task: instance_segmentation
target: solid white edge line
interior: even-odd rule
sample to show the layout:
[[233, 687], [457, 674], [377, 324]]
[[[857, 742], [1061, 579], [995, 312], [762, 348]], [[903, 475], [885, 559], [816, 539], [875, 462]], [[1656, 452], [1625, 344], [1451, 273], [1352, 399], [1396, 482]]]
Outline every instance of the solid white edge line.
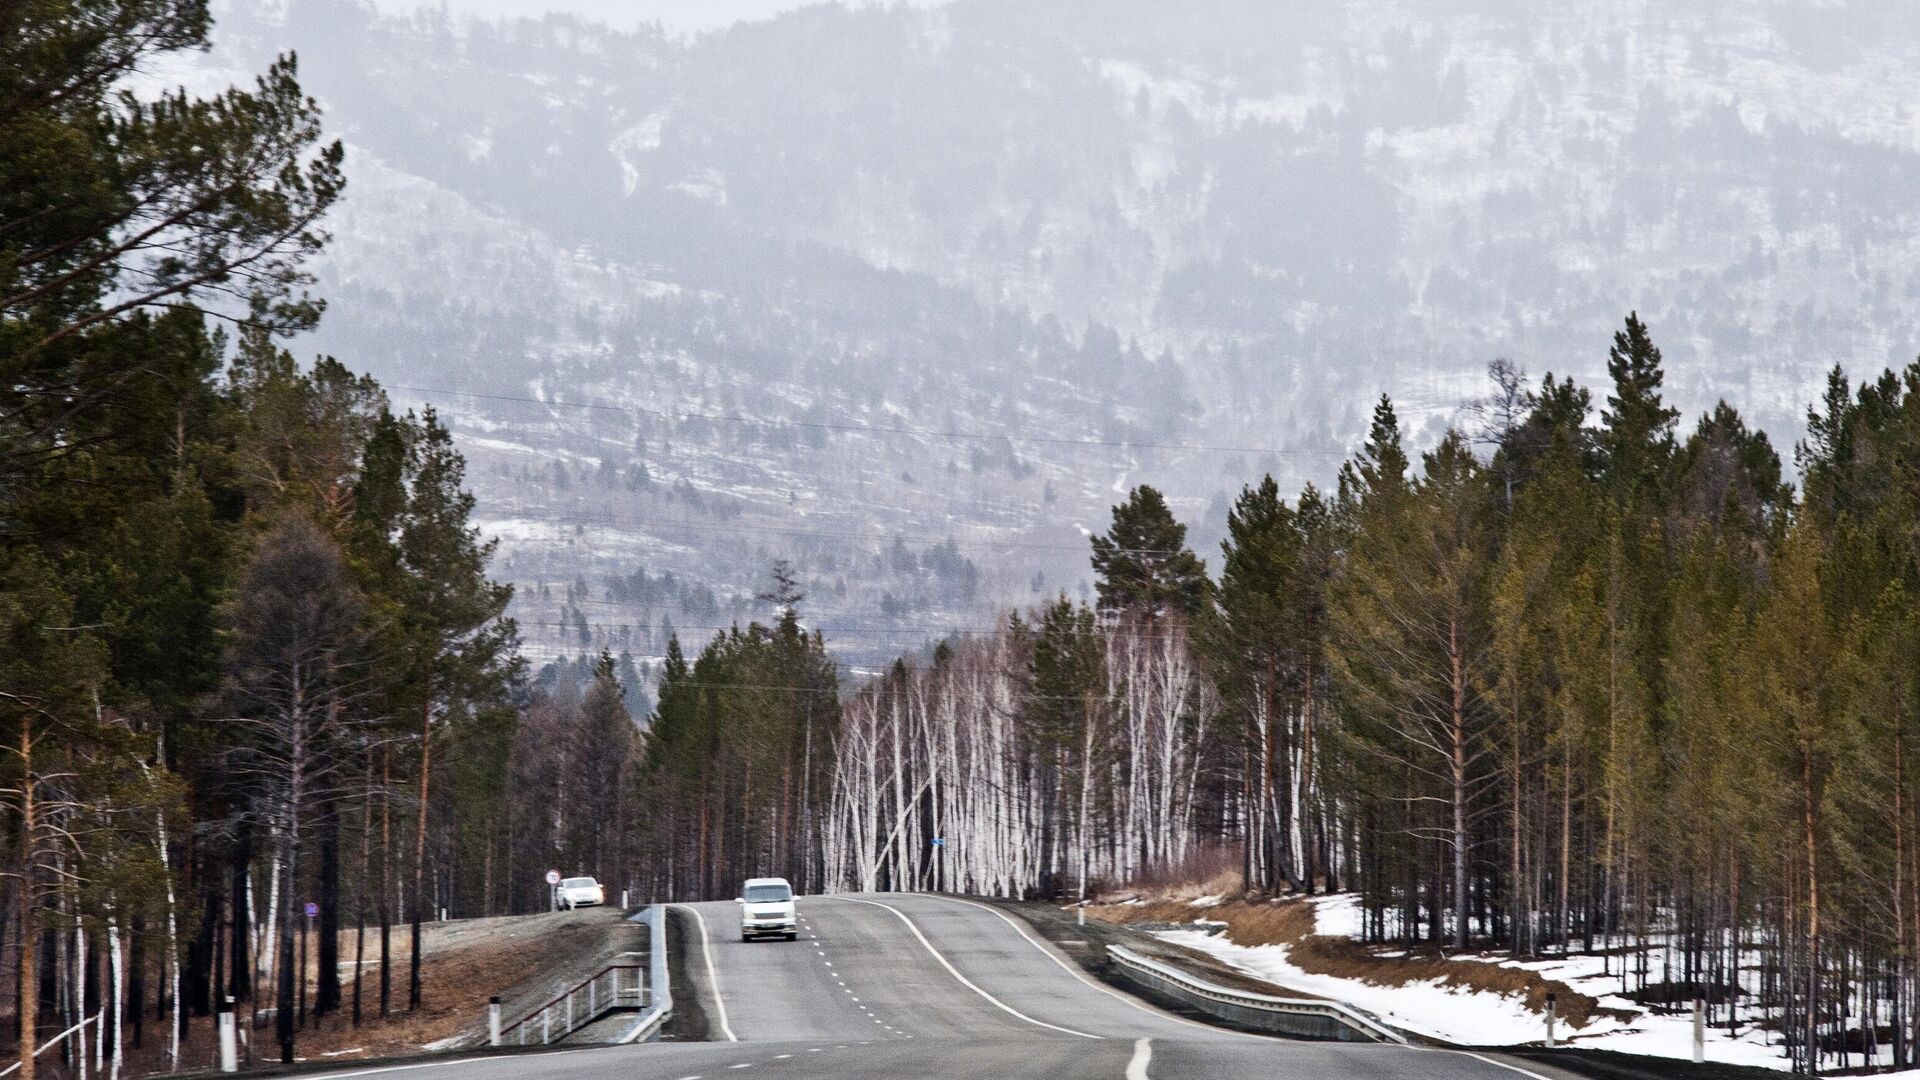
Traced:
[[700, 934], [703, 954], [709, 980], [710, 994], [714, 1002], [721, 1031], [729, 1042], [740, 1041], [731, 1028], [722, 996], [706, 924], [697, 908], [689, 904], [675, 904], [669, 906], [682, 908], [694, 916]]
[[832, 899], [876, 907], [891, 912], [904, 923], [925, 948], [954, 978], [985, 1000], [1007, 1013], [1032, 1025], [1087, 1039], [1099, 1040], [1104, 1037], [1048, 1023], [1026, 1015], [1001, 1001], [966, 978], [937, 950], [908, 916], [899, 910], [884, 903], [831, 894]]
[[1032, 937], [1020, 923], [1004, 912], [992, 906], [961, 898], [932, 894], [904, 894], [979, 908], [996, 916], [1009, 925], [1036, 950], [1081, 982], [1126, 1004], [1150, 1015], [1186, 1026], [1233, 1037], [1271, 1042], [1284, 1040], [1277, 1036], [1267, 1036], [1199, 1022], [1165, 1011], [1099, 982], [1047, 948], [1038, 940]]
[[1150, 1080], [1148, 1069], [1151, 1062], [1151, 1040], [1147, 1038], [1139, 1038], [1135, 1043], [1133, 1055], [1126, 1069], [1125, 1076], [1126, 1080]]
[[[1048, 958], [1084, 983], [1142, 1011], [1189, 1026], [1227, 1035], [1267, 1041], [1288, 1041], [1276, 1036], [1265, 1036], [1202, 1023], [1159, 1010], [1130, 996], [1096, 981], [1047, 948], [1027, 932], [1026, 928], [1005, 912], [991, 905], [958, 897], [924, 893], [909, 893], [904, 895], [948, 902], [981, 909], [998, 917], [1014, 929], [1022, 938]], [[1544, 1075], [1519, 1066], [1492, 1059], [1475, 1052], [1406, 1044], [1383, 1043], [1379, 1045], [1396, 1045], [1421, 1052], [1459, 1054], [1492, 1066], [1521, 1074], [1535, 1080], [1553, 1080]]]
[[385, 1066], [342, 1072], [325, 1072], [313, 1074], [326, 1080], [342, 1080], [346, 1078], [460, 1065], [472, 1065], [507, 1061], [516, 1056], [531, 1057], [563, 1056], [585, 1052], [599, 1047], [581, 1047], [523, 1055], [475, 1056], [465, 1056], [454, 1059]]
[[1476, 1052], [1460, 1050], [1450, 1050], [1442, 1048], [1414, 1047], [1425, 1052], [1449, 1053], [1469, 1057], [1491, 1066], [1517, 1073], [1535, 1080], [1553, 1080], [1545, 1075], [1520, 1066], [1507, 1063], [1490, 1058]]

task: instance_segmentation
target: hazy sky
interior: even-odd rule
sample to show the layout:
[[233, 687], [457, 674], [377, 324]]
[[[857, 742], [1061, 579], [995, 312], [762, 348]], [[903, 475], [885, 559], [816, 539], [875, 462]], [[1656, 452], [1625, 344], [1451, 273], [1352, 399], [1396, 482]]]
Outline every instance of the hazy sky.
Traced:
[[[487, 16], [538, 15], [555, 10], [581, 13], [619, 28], [656, 20], [674, 29], [693, 31], [726, 26], [738, 20], [764, 18], [817, 0], [433, 0], [432, 4], [417, 0], [375, 0], [382, 9], [400, 13], [424, 6], [445, 6], [457, 13], [470, 13]], [[929, 0], [913, 0], [922, 4]]]

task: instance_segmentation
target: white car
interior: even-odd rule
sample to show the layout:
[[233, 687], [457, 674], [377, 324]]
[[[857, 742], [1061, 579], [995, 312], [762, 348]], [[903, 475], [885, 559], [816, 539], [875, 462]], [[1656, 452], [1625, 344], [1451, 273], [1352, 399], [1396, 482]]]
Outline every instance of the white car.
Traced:
[[741, 932], [743, 941], [750, 941], [759, 936], [783, 936], [790, 941], [797, 940], [797, 916], [793, 890], [786, 878], [751, 878], [744, 883], [742, 895], [736, 899], [741, 907]]
[[605, 904], [605, 895], [603, 887], [595, 878], [588, 876], [564, 878], [556, 887], [556, 897], [558, 905], [564, 909], [571, 910], [581, 907]]

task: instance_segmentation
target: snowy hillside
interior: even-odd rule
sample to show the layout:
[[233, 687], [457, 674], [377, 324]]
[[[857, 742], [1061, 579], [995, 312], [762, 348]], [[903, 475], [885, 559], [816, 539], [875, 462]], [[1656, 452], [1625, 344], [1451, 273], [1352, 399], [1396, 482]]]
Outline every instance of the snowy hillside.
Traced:
[[382, 18], [342, 0], [223, 6], [213, 71], [289, 46], [349, 149], [350, 190], [321, 283], [333, 306], [315, 347], [333, 352], [453, 415], [536, 655], [604, 645], [657, 655], [667, 622], [690, 639], [755, 613], [771, 559], [801, 566], [814, 622], [864, 664], [954, 629], [985, 625], [988, 607], [1081, 587], [1084, 539], [1129, 483], [1160, 482], [1206, 546], [1234, 489], [1270, 469], [1286, 488], [1330, 477], [1378, 393], [1392, 393], [1424, 442], [1482, 390], [1489, 359], [1597, 378], [1609, 333], [1630, 307], [1646, 315], [1667, 355], [1676, 403], [1695, 411], [1725, 396], [1788, 443], [1826, 368], [1903, 364], [1919, 350], [1920, 26], [1895, 18], [1896, 4], [1401, 1], [1281, 5], [1205, 0], [1171, 21], [1159, 3], [963, 0], [935, 10], [817, 8], [688, 40], [613, 32], [566, 19], [496, 25]]

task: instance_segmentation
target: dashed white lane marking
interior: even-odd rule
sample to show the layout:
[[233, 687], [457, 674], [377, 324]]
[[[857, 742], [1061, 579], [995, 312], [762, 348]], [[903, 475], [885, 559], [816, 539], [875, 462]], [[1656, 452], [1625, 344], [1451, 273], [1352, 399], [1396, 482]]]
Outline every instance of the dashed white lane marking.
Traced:
[[719, 1026], [727, 1041], [732, 1042], [740, 1041], [730, 1027], [713, 958], [710, 940], [705, 922], [698, 909], [690, 905], [678, 905], [693, 914], [700, 933], [704, 959]]
[[789, 1059], [794, 1055], [790, 1054], [780, 1054], [775, 1056], [775, 1060], [782, 1060]]
[[1125, 1073], [1126, 1080], [1150, 1080], [1148, 1069], [1152, 1056], [1150, 1039], [1142, 1038], [1135, 1041], [1133, 1054]]
[[923, 946], [955, 979], [982, 998], [1003, 1011], [1032, 1025], [1084, 1038], [1098, 1040], [1100, 1036], [1048, 1023], [1029, 1016], [1004, 1003], [966, 978], [932, 945], [914, 922], [901, 911], [886, 904], [837, 895], [834, 899], [881, 908], [892, 913], [904, 923]]

